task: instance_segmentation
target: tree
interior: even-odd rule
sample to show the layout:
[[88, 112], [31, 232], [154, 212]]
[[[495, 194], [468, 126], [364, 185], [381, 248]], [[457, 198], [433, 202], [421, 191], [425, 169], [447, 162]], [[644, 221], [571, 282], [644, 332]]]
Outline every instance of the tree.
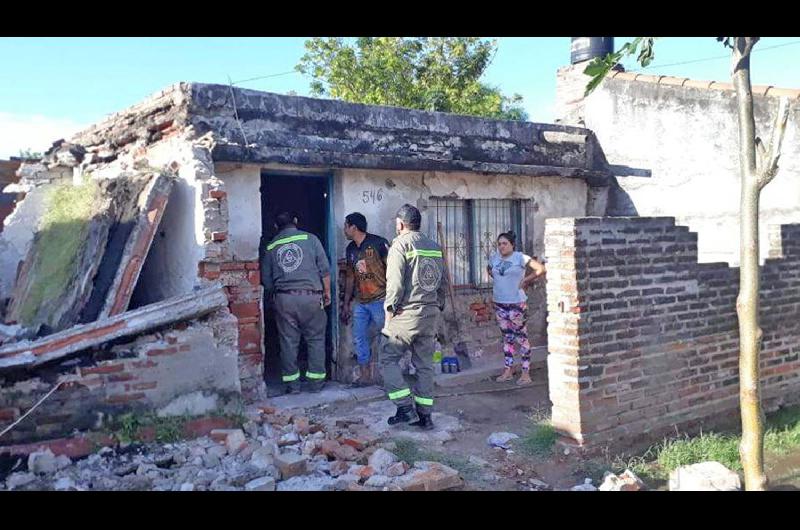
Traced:
[[480, 81], [496, 53], [497, 43], [474, 37], [434, 37], [412, 38], [390, 37], [359, 37], [352, 44], [341, 38], [313, 38], [305, 42], [306, 52], [295, 69], [312, 77], [311, 91], [314, 96], [326, 96], [347, 101], [370, 104], [386, 105], [512, 120], [527, 120], [527, 115], [521, 106], [522, 98], [518, 93], [508, 98], [497, 89]]
[[[760, 192], [777, 175], [779, 158], [789, 113], [788, 99], [781, 98], [772, 137], [767, 147], [756, 135], [750, 71], [750, 55], [760, 37], [717, 37], [718, 41], [732, 50], [731, 72], [736, 94], [739, 129], [739, 149], [741, 184], [740, 205], [740, 287], [737, 301], [740, 353], [739, 362], [742, 438], [739, 450], [747, 490], [764, 490], [768, 486], [763, 461], [764, 419], [760, 396], [760, 371], [759, 366], [762, 332], [759, 322], [759, 204]], [[591, 79], [587, 86], [586, 96], [596, 88], [609, 71], [625, 56], [638, 52], [637, 61], [646, 67], [654, 58], [652, 37], [640, 37], [626, 44], [618, 51], [593, 60], [584, 71]]]

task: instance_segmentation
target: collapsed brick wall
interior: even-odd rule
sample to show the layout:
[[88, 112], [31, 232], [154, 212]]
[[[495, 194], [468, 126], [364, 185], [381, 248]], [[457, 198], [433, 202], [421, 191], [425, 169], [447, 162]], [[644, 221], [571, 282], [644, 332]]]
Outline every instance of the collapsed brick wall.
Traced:
[[198, 274], [203, 281], [222, 282], [229, 300], [229, 309], [237, 321], [238, 334], [239, 368], [243, 397], [250, 402], [264, 397], [265, 391], [264, 383], [263, 314], [262, 290], [259, 261], [231, 261], [228, 240], [228, 198], [222, 182], [216, 178], [202, 184], [204, 216], [205, 260], [199, 263]]
[[[554, 426], [566, 437], [562, 441], [592, 450], [603, 446], [640, 448], [680, 431], [695, 432], [704, 427], [738, 425], [738, 321], [735, 308], [738, 291], [738, 270], [723, 263], [697, 263], [697, 234], [675, 224], [674, 218], [565, 218], [546, 221], [546, 253], [549, 265], [547, 289], [549, 350], [548, 367]], [[761, 270], [761, 324], [763, 331], [761, 366], [763, 407], [768, 411], [800, 401], [800, 225], [785, 225], [772, 228], [772, 250]]]
[[107, 419], [131, 410], [149, 410], [169, 405], [174, 399], [197, 392], [216, 394], [223, 402], [237, 399], [240, 390], [237, 367], [235, 320], [227, 310], [222, 311], [141, 336], [132, 341], [114, 346], [109, 350], [94, 349], [54, 367], [41, 367], [36, 377], [15, 381], [0, 381], [0, 431], [25, 414], [60, 381], [65, 382], [34, 411], [0, 439], [1, 445], [69, 435], [75, 429], [81, 430], [101, 428]]

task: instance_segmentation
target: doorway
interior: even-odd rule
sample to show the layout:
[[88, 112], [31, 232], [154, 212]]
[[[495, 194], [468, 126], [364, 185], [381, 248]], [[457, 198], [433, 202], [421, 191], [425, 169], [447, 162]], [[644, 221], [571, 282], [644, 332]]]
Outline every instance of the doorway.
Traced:
[[[330, 225], [331, 205], [331, 178], [327, 175], [311, 175], [283, 174], [272, 172], [261, 172], [262, 233], [258, 259], [263, 260], [267, 244], [278, 234], [274, 224], [275, 215], [287, 211], [297, 216], [299, 229], [316, 235], [322, 243], [331, 265], [331, 283], [333, 303], [327, 308], [328, 322], [326, 330], [326, 370], [329, 381], [333, 376], [332, 365], [334, 357], [333, 338], [334, 334], [336, 295], [336, 262], [330, 258], [335, 244]], [[281, 379], [280, 351], [273, 304], [264, 300], [264, 379], [271, 394], [280, 392], [282, 388]], [[307, 366], [307, 352], [305, 341], [301, 340], [298, 364], [301, 374], [305, 373]]]

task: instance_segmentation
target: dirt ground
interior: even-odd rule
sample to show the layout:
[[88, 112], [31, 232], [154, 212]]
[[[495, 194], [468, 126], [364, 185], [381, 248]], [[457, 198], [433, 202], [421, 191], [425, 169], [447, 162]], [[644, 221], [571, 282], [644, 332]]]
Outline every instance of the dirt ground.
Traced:
[[[534, 428], [534, 421], [548, 419], [550, 410], [545, 370], [538, 370], [531, 374], [535, 385], [519, 388], [513, 383], [497, 383], [490, 379], [451, 388], [438, 388], [435, 395], [436, 400], [435, 411], [458, 419], [462, 429], [452, 433], [455, 438], [440, 445], [426, 447], [425, 450], [446, 454], [445, 464], [452, 460], [468, 463], [465, 475], [467, 490], [530, 490], [528, 479], [537, 479], [556, 489], [567, 489], [583, 482], [586, 477], [575, 463], [562, 460], [553, 450], [549, 456], [536, 456], [523, 451], [520, 440], [512, 440], [511, 451], [489, 447], [486, 439], [494, 432], [510, 432], [523, 437]], [[346, 415], [364, 405], [356, 403], [335, 403], [326, 408], [325, 413], [333, 416]]]

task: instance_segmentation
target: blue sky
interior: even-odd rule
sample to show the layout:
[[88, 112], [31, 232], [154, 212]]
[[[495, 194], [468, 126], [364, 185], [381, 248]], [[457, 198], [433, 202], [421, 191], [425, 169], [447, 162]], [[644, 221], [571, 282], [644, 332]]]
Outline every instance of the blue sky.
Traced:
[[[215, 38], [5, 38], [0, 38], [0, 150], [0, 158], [16, 155], [23, 147], [42, 151], [52, 142], [122, 109], [175, 82], [188, 81], [227, 83], [229, 77], [234, 81], [291, 72], [302, 54], [305, 38], [268, 37], [250, 38], [219, 37]], [[569, 63], [569, 37], [501, 37], [498, 52], [484, 79], [507, 93], [521, 93], [531, 121], [552, 122], [556, 69]], [[656, 42], [656, 59], [646, 73], [729, 81], [729, 53], [711, 37], [666, 37]], [[800, 88], [800, 37], [765, 37], [755, 48], [752, 66], [753, 83]], [[307, 96], [309, 80], [297, 72], [241, 83], [242, 87], [284, 93], [291, 90]], [[631, 37], [616, 37], [617, 48]], [[639, 66], [628, 62], [625, 68], [634, 69]]]

